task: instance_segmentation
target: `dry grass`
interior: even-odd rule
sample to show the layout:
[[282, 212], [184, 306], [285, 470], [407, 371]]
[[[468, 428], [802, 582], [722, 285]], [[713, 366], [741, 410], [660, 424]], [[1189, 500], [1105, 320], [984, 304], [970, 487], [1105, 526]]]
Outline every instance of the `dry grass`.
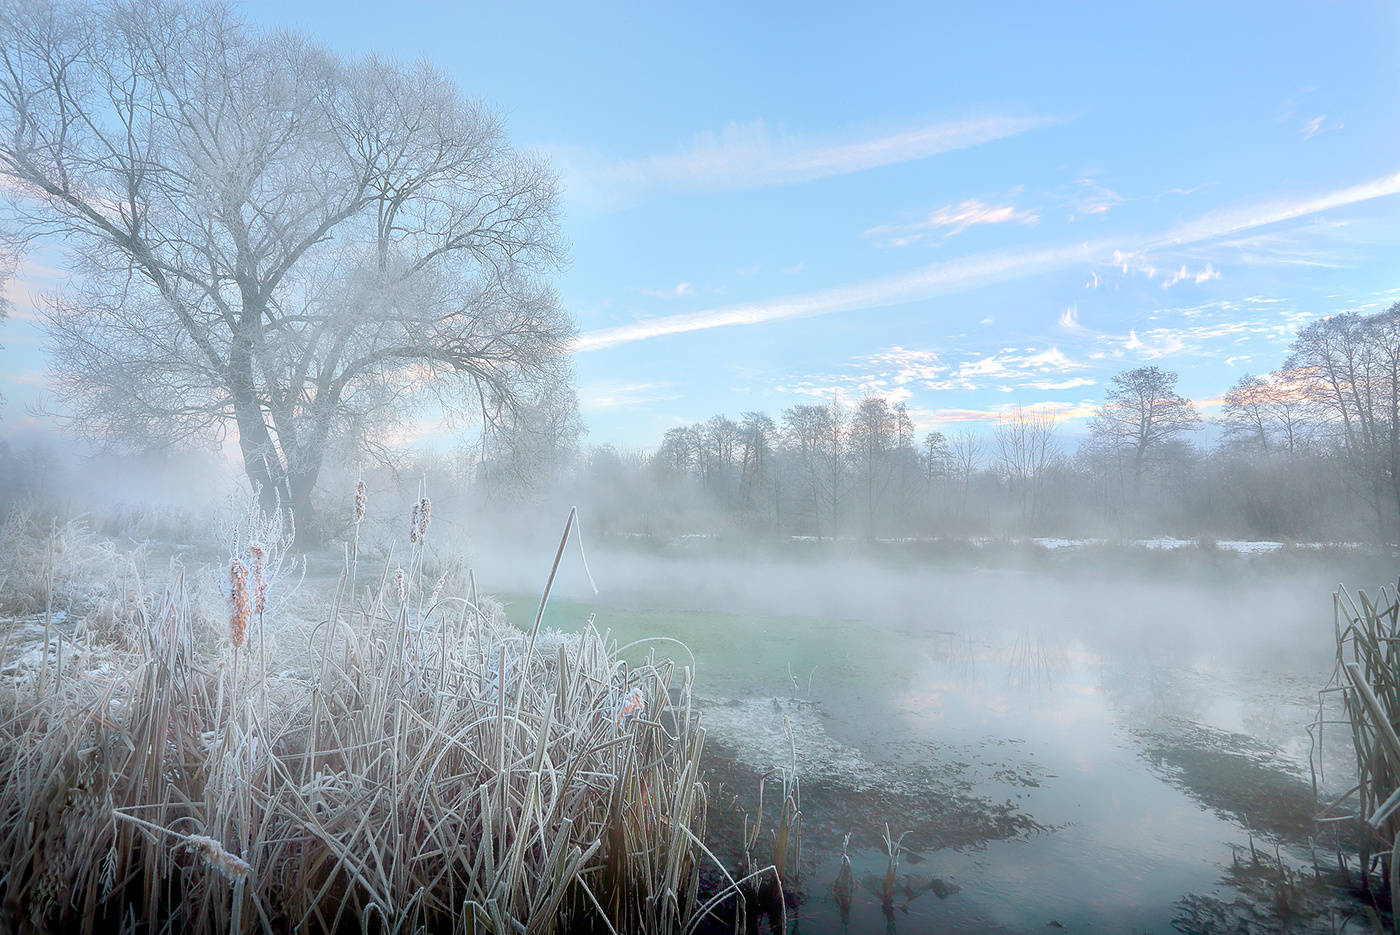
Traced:
[[417, 525], [401, 598], [390, 563], [371, 574], [350, 564], [319, 620], [276, 613], [284, 546], [277, 529], [261, 528], [262, 572], [251, 563], [248, 529], [228, 537], [247, 574], [268, 579], [268, 612], [246, 607], [246, 638], [234, 648], [228, 618], [208, 619], [180, 569], [158, 598], [139, 602], [126, 647], [96, 652], [86, 631], [55, 639], [57, 650], [0, 685], [0, 927], [12, 929], [228, 932], [545, 932], [569, 930], [680, 933], [692, 930], [717, 906], [733, 904], [739, 884], [698, 905], [707, 798], [699, 767], [705, 734], [691, 705], [690, 673], [662, 660], [629, 667], [591, 623], [578, 635], [540, 630], [516, 630], [493, 603], [473, 592], [444, 598], [423, 575], [426, 524]]

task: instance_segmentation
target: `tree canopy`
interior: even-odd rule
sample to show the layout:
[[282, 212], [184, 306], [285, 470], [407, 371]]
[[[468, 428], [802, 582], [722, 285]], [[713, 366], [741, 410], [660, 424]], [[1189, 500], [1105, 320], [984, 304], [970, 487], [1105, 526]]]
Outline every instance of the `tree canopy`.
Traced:
[[510, 148], [498, 118], [429, 65], [404, 66], [372, 56], [348, 61], [295, 34], [252, 30], [222, 6], [185, 6], [159, 0], [96, 5], [26, 0], [0, 11], [0, 184], [10, 196], [4, 230], [11, 246], [61, 243], [73, 279], [45, 308], [57, 389], [70, 408], [74, 426], [108, 443], [147, 445], [236, 435], [248, 476], [305, 522], [327, 447], [337, 439], [372, 439], [429, 402], [450, 415], [500, 422], [568, 382], [567, 351], [574, 330], [546, 278], [563, 262], [556, 179], [542, 160]]

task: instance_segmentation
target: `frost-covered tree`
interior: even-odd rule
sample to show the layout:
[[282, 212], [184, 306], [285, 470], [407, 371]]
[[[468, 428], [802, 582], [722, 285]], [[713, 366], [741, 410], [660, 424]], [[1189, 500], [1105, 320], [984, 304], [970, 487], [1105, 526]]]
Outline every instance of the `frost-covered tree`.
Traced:
[[1104, 402], [1091, 425], [1091, 431], [1098, 440], [1125, 453], [1132, 469], [1134, 495], [1140, 491], [1142, 476], [1147, 465], [1184, 432], [1196, 429], [1202, 421], [1192, 402], [1175, 392], [1178, 374], [1152, 365], [1121, 372], [1113, 377]]
[[565, 255], [557, 227], [557, 181], [542, 160], [512, 150], [496, 117], [427, 65], [405, 67], [372, 57], [345, 60], [299, 35], [252, 30], [221, 5], [180, 6], [167, 0], [121, 0], [102, 4], [17, 0], [0, 7], [0, 185], [11, 197], [5, 227], [12, 244], [62, 242], [70, 260], [71, 284], [51, 298], [46, 312], [58, 393], [69, 405], [74, 426], [111, 443], [147, 445], [236, 435], [249, 479], [291, 508], [303, 533], [311, 530], [311, 500], [329, 443], [346, 435], [379, 436], [425, 405], [452, 415], [497, 421], [568, 380], [567, 351], [573, 328], [546, 280]]

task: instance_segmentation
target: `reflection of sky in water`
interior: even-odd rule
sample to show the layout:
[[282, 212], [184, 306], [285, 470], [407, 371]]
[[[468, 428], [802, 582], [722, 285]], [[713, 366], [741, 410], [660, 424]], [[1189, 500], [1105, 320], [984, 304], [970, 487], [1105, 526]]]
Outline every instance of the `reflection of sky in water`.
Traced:
[[[926, 891], [895, 918], [899, 932], [949, 927], [995, 930], [1043, 929], [1050, 921], [1102, 931], [1166, 930], [1182, 895], [1218, 891], [1234, 845], [1248, 848], [1248, 831], [1200, 804], [1146, 759], [1141, 730], [1168, 737], [1179, 725], [1193, 723], [1258, 739], [1280, 752], [1306, 777], [1309, 723], [1332, 662], [1329, 586], [1304, 574], [1206, 587], [1163, 580], [1065, 579], [1057, 575], [983, 571], [892, 573], [865, 591], [840, 578], [776, 569], [745, 617], [744, 589], [719, 571], [678, 600], [679, 612], [653, 592], [633, 611], [603, 608], [598, 621], [628, 640], [648, 633], [683, 638], [696, 654], [698, 689], [708, 697], [758, 699], [796, 695], [819, 705], [818, 731], [894, 774], [912, 764], [952, 771], [988, 803], [1010, 802], [1050, 830], [977, 848], [935, 851], [903, 872], [946, 879], [961, 889], [943, 899]], [[828, 894], [837, 858], [828, 854], [800, 914], [807, 932], [836, 931], [836, 906]], [[859, 899], [850, 931], [884, 930], [879, 901], [868, 893]], [[884, 874], [884, 855], [856, 852], [857, 876]], [[1346, 779], [1342, 769], [1327, 777], [1329, 788]]]
[[[1235, 686], [1213, 663], [1182, 673], [1165, 672], [1152, 653], [1115, 661], [1081, 643], [1032, 626], [993, 644], [946, 632], [904, 642], [899, 649], [909, 672], [887, 684], [889, 721], [873, 727], [867, 719], [850, 717], [839, 686], [824, 703], [835, 715], [831, 733], [878, 756], [881, 742], [926, 744], [935, 758], [943, 748], [981, 750], [973, 755], [995, 764], [1005, 754], [992, 743], [1015, 740], [1015, 755], [1033, 761], [1038, 788], [999, 782], [989, 768], [979, 778], [975, 791], [995, 801], [1017, 794], [1017, 806], [1053, 831], [965, 851], [942, 850], [903, 871], [951, 880], [962, 889], [943, 900], [926, 892], [896, 918], [898, 930], [916, 930], [919, 923], [992, 929], [1044, 928], [1052, 919], [1070, 927], [1089, 926], [1105, 931], [1169, 927], [1175, 901], [1186, 893], [1214, 890], [1235, 845], [1247, 846], [1247, 834], [1239, 825], [1221, 819], [1149, 769], [1131, 730], [1149, 717], [1188, 717], [1221, 729], [1249, 733], [1250, 712], [1277, 706], [1277, 699], [1241, 697], [1226, 689]], [[813, 903], [804, 910], [804, 929], [820, 931], [835, 921], [835, 907]], [[1290, 729], [1299, 730], [1312, 713], [1295, 705], [1289, 709]], [[883, 874], [884, 857], [868, 855], [866, 874]], [[867, 895], [863, 911], [884, 924], [876, 899]]]

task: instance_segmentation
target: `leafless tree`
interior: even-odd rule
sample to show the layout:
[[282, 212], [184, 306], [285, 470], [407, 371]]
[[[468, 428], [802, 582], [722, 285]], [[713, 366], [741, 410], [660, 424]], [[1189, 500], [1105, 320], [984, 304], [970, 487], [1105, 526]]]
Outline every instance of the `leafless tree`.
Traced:
[[1182, 433], [1199, 427], [1202, 421], [1191, 401], [1175, 393], [1178, 374], [1152, 366], [1146, 366], [1121, 372], [1113, 377], [1105, 400], [1091, 426], [1092, 433], [1105, 442], [1126, 452], [1132, 467], [1134, 496], [1140, 495], [1142, 475], [1148, 464]]
[[1000, 468], [1020, 503], [1023, 523], [1031, 527], [1039, 517], [1043, 506], [1042, 489], [1049, 471], [1060, 454], [1055, 438], [1058, 420], [1053, 410], [1029, 410], [1019, 406], [998, 421], [995, 433]]
[[976, 433], [964, 427], [954, 434], [949, 445], [951, 469], [960, 489], [959, 514], [965, 520], [972, 478], [981, 467], [983, 443]]
[[1261, 453], [1280, 453], [1293, 456], [1305, 443], [1308, 435], [1307, 398], [1303, 388], [1288, 370], [1260, 377], [1246, 373], [1224, 395], [1220, 422], [1230, 443]]
[[1300, 330], [1284, 369], [1313, 403], [1336, 437], [1336, 446], [1347, 469], [1343, 476], [1359, 482], [1370, 498], [1378, 531], [1385, 535], [1388, 514], [1400, 515], [1400, 302], [1371, 317], [1349, 312], [1321, 319]]
[[404, 67], [372, 57], [348, 61], [299, 36], [249, 29], [223, 6], [125, 0], [95, 5], [49, 0], [17, 0], [0, 10], [0, 186], [12, 194], [10, 244], [63, 242], [71, 259], [72, 286], [52, 297], [46, 313], [59, 392], [71, 408], [73, 424], [109, 442], [151, 444], [236, 433], [248, 477], [291, 508], [303, 533], [311, 530], [311, 501], [329, 441], [341, 434], [374, 436], [425, 405], [492, 423], [565, 379], [572, 327], [545, 278], [565, 256], [557, 225], [557, 181], [542, 161], [512, 150], [497, 119], [429, 66]]
[[848, 439], [855, 474], [865, 494], [866, 536], [873, 538], [876, 532], [877, 519], [891, 472], [891, 455], [896, 446], [899, 429], [897, 418], [885, 398], [869, 394], [859, 402], [851, 418]]

